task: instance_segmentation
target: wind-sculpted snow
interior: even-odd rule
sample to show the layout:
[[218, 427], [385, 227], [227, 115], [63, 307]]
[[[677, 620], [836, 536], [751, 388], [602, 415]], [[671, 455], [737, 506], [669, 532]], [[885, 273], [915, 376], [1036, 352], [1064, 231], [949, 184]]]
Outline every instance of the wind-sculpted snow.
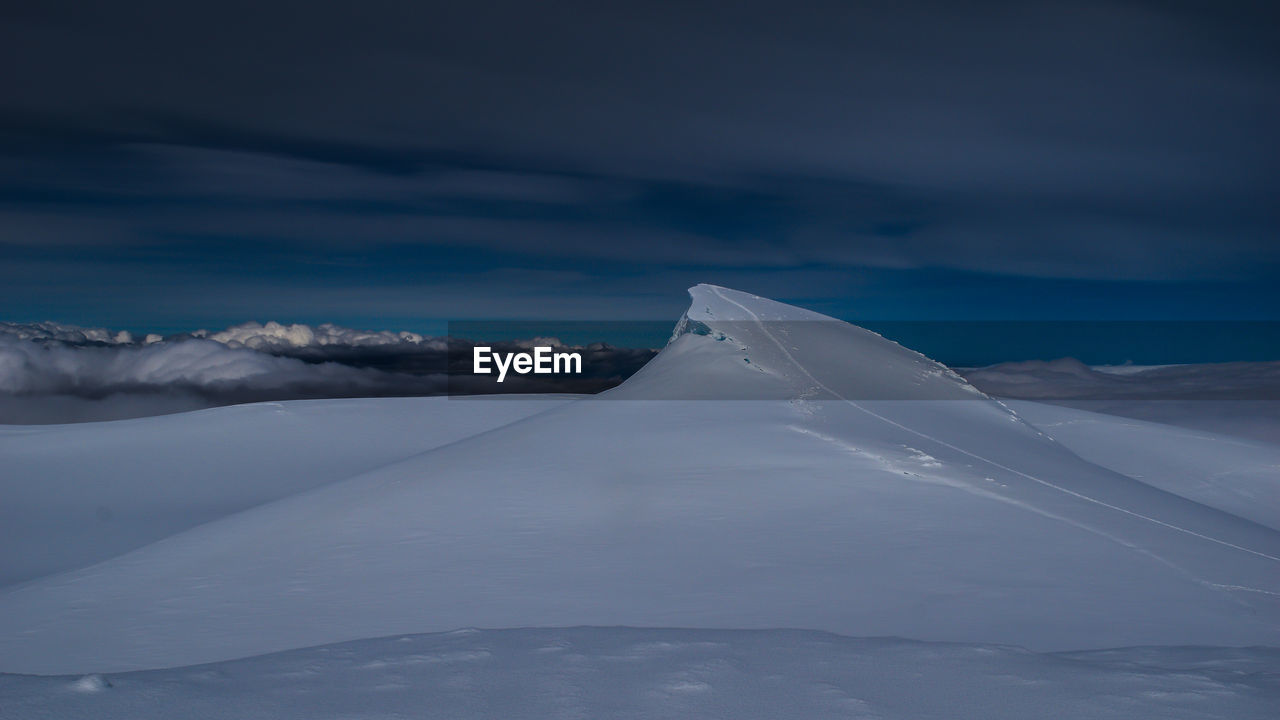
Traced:
[[525, 397], [470, 400], [441, 398], [361, 399], [258, 404], [208, 410], [176, 417], [148, 418], [105, 424], [0, 428], [0, 499], [0, 586], [79, 567], [108, 558], [219, 517], [355, 475], [552, 408], [569, 399]]
[[1010, 405], [1022, 416], [1085, 459], [1157, 487], [1270, 527], [1280, 531], [1280, 446], [1272, 444], [1080, 410], [1024, 401], [1009, 401]]
[[1132, 399], [1189, 400], [1280, 400], [1280, 362], [1244, 362], [1135, 367], [1119, 366], [1090, 367], [1071, 357], [1046, 362], [1042, 361], [1016, 362], [965, 370], [966, 376], [1002, 397], [1037, 400], [1113, 400]]
[[[338, 641], [464, 627], [599, 626], [805, 628], [859, 636], [891, 635], [934, 641], [1014, 644], [1042, 651], [1157, 644], [1242, 645], [1280, 643], [1280, 532], [1178, 494], [1178, 482], [1157, 486], [1088, 461], [923, 356], [838, 321], [722, 288], [695, 287], [686, 329], [656, 359], [620, 387], [309, 492], [287, 497], [182, 532], [89, 568], [40, 579], [0, 593], [0, 671], [86, 673], [193, 664]], [[1230, 469], [1230, 453], [1216, 459]]]
[[[929, 400], [976, 399], [984, 396], [946, 367], [867, 330], [833, 318], [738, 291], [702, 284], [691, 289], [692, 304], [678, 324], [668, 349], [612, 393], [612, 397], [663, 398], [706, 397], [720, 399], [781, 397], [820, 400], [851, 398], [861, 400]], [[714, 354], [723, 362], [731, 356], [734, 362], [721, 366], [700, 356]], [[697, 359], [686, 357], [685, 352], [699, 354]]]
[[119, 674], [45, 677], [0, 675], [0, 718], [90, 717], [102, 720], [140, 720], [226, 716], [308, 720], [348, 718], [521, 718], [530, 720], [574, 718], [825, 719], [927, 720], [1056, 718], [1106, 720], [1168, 719], [1269, 720], [1280, 703], [1280, 688], [1274, 680], [1280, 649], [1140, 648], [1097, 653], [1039, 654], [1008, 646], [930, 643], [886, 638], [864, 639], [797, 630], [709, 630], [576, 627], [508, 630], [475, 630], [371, 639], [207, 665]]
[[1157, 366], [1127, 366], [1091, 367], [1070, 358], [1049, 361], [1020, 362], [963, 370], [966, 379], [995, 396], [1041, 401], [1092, 411], [1280, 444], [1280, 362], [1243, 362]]

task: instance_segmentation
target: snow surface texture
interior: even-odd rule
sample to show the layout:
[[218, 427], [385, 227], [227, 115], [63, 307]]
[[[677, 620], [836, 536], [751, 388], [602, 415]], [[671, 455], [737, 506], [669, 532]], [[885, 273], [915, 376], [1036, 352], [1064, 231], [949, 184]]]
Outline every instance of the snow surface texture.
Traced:
[[18, 427], [0, 425], [0, 454], [4, 467], [0, 483], [0, 586], [90, 564], [244, 509], [344, 479], [554, 407], [567, 399], [526, 396], [507, 398], [388, 398], [268, 403], [204, 410], [177, 418], [157, 417], [98, 424]]
[[251, 717], [317, 720], [329, 718], [724, 718], [732, 720], [858, 718], [881, 720], [1079, 718], [1127, 720], [1197, 718], [1271, 718], [1280, 698], [1274, 671], [1280, 663], [1280, 650], [1143, 648], [1095, 653], [1037, 654], [1005, 646], [924, 643], [894, 639], [857, 639], [806, 631], [732, 631], [609, 628], [572, 628], [459, 632], [374, 639], [201, 666], [113, 675], [45, 677], [0, 675], [0, 718], [89, 717], [101, 719]]
[[[973, 691], [966, 714], [991, 718], [984, 701], [1020, 717], [1060, 709], [1115, 716], [1263, 716], [1275, 699], [1275, 651], [1198, 649], [1070, 658], [989, 647], [992, 642], [1046, 652], [1148, 645], [1280, 645], [1280, 531], [1274, 503], [1244, 501], [1267, 488], [1267, 467], [1280, 466], [1271, 447], [1173, 441], [1148, 445], [1151, 458], [1169, 452], [1169, 464], [1148, 466], [1110, 441], [1129, 421], [1039, 405], [1030, 420], [978, 392], [944, 367], [871, 333], [816, 314], [722, 288], [698, 285], [676, 338], [656, 359], [616, 390], [471, 428], [477, 433], [410, 456], [389, 452], [388, 464], [302, 489], [256, 445], [242, 448], [244, 487], [276, 487], [221, 515], [96, 564], [0, 588], [0, 672], [76, 674], [66, 678], [4, 678], [3, 692], [56, 716], [52, 704], [118, 696], [124, 708], [171, 690], [174, 704], [237, 696], [310, 708], [295, 692], [313, 687], [320, 717], [324, 687], [347, 685], [370, 699], [379, 686], [484, 688], [456, 698], [459, 715], [500, 712], [503, 697], [585, 702], [537, 710], [545, 715], [615, 714], [600, 703], [620, 702], [620, 712], [738, 716], [738, 697], [762, 716], [926, 716], [955, 710], [949, 695], [920, 693], [938, 679]], [[806, 645], [802, 635], [727, 634], [724, 648], [701, 656], [695, 631], [581, 631], [576, 660], [528, 661], [532, 649], [556, 644], [536, 634], [482, 635], [462, 653], [488, 652], [493, 664], [393, 668], [454, 636], [417, 637], [403, 654], [372, 642], [156, 674], [118, 675], [125, 671], [193, 665], [344, 641], [471, 627], [580, 626], [794, 629], [965, 643], [967, 647], [830, 638], [830, 647]], [[122, 423], [82, 426], [81, 444], [105, 434], [93, 454], [104, 489], [141, 482], [162, 488], [173, 467], [117, 469], [126, 457], [158, 452], [168, 440], [130, 432], [140, 446], [121, 450], [107, 435]], [[196, 422], [251, 407], [150, 419], [209, 456], [226, 450], [217, 435]], [[377, 437], [385, 421], [420, 429], [449, 426], [456, 400], [408, 399], [413, 419], [370, 418], [367, 433]], [[31, 488], [47, 479], [34, 461], [12, 481], [34, 494], [17, 511], [32, 529], [66, 511]], [[326, 420], [329, 402], [313, 402], [311, 415], [288, 414], [297, 434], [336, 441], [351, 427]], [[618, 661], [648, 642], [691, 645], [653, 666]], [[429, 697], [389, 694], [360, 706], [392, 712]], [[327, 666], [304, 658], [348, 651], [352, 662]], [[789, 695], [768, 692], [773, 677], [792, 678]], [[355, 665], [388, 662], [363, 680]], [[280, 427], [265, 421], [254, 434], [269, 439]], [[1200, 469], [1220, 474], [1218, 485], [1203, 485]], [[295, 456], [287, 433], [278, 451]]]
[[1140, 399], [1154, 396], [1163, 399], [1216, 399], [1235, 400], [1280, 399], [1280, 362], [1250, 362], [1149, 366], [1087, 366], [1071, 357], [1050, 361], [1013, 362], [965, 371], [966, 378], [991, 389], [993, 394], [1030, 399]]
[[1154, 486], [1273, 528], [1280, 531], [1280, 445], [1078, 410], [1024, 401], [1010, 401], [1009, 405], [1019, 414], [1086, 459]]
[[1052, 361], [1015, 362], [961, 371], [968, 381], [993, 396], [1041, 401], [1088, 410], [1280, 444], [1280, 362], [1248, 362], [1155, 366], [1087, 366], [1069, 357]]

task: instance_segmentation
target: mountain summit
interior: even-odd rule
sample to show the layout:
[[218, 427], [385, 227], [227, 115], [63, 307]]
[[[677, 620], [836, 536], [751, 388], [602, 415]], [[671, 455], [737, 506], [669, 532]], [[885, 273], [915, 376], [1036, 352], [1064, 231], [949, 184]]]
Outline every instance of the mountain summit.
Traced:
[[644, 398], [792, 399], [859, 400], [923, 400], [976, 399], [984, 396], [948, 368], [875, 333], [825, 315], [728, 288], [701, 283], [689, 289], [692, 304], [679, 321], [670, 343], [655, 359], [613, 393], [617, 396]]

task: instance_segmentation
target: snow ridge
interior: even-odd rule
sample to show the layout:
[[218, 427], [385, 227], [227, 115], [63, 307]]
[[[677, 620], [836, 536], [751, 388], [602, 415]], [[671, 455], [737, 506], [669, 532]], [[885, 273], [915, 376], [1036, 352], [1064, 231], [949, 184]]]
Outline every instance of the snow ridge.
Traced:
[[[363, 638], [474, 627], [632, 626], [710, 628], [804, 628], [855, 636], [891, 635], [929, 641], [1012, 644], [1047, 651], [1142, 645], [1280, 644], [1279, 531], [1178, 494], [1186, 479], [1154, 485], [1090, 462], [918, 354], [844, 322], [723, 288], [699, 285], [678, 334], [651, 363], [612, 392], [566, 403], [358, 474], [210, 521], [92, 566], [0, 590], [0, 671], [86, 674], [185, 665]], [[324, 443], [315, 420], [282, 414], [293, 430]], [[1230, 453], [1198, 460], [1231, 467]], [[76, 446], [111, 447], [87, 435]], [[180, 433], [187, 415], [166, 420]], [[437, 420], [448, 428], [450, 402]]]

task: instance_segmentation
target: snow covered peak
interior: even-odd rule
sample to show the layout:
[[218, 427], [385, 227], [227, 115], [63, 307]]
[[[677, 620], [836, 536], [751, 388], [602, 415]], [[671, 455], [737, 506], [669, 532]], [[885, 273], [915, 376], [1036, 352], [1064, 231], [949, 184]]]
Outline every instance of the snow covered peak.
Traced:
[[741, 291], [709, 284], [698, 284], [688, 290], [691, 297], [691, 305], [685, 316], [692, 320], [704, 322], [735, 322], [763, 320], [772, 322], [783, 321], [807, 321], [842, 322], [829, 316]]
[[690, 287], [691, 305], [677, 325], [669, 344], [655, 359], [613, 393], [625, 397], [750, 399], [787, 398], [859, 400], [887, 399], [904, 400], [974, 399], [986, 397], [943, 365], [868, 330], [825, 315], [736, 290], [707, 284]]

